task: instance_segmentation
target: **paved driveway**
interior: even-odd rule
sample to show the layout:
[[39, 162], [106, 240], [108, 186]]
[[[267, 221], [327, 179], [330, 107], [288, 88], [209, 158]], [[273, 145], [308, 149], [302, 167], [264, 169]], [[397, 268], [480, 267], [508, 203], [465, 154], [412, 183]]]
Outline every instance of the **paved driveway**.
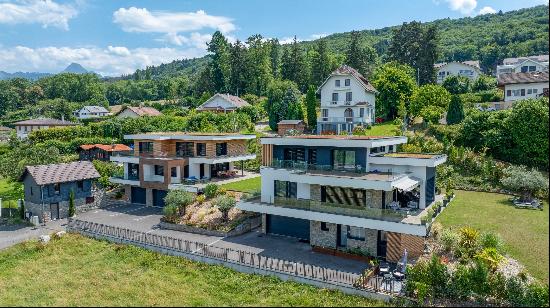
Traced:
[[41, 226], [31, 227], [23, 225], [0, 225], [0, 250], [11, 246], [21, 242], [29, 240], [38, 238], [42, 235], [49, 235], [55, 232], [65, 230], [66, 219], [60, 219], [62, 220], [53, 221], [49, 222], [46, 226]]
[[162, 209], [134, 204], [120, 203], [107, 208], [94, 210], [78, 215], [77, 219], [121, 227], [148, 233], [163, 235], [186, 240], [199, 242], [219, 247], [224, 247], [253, 252], [264, 256], [299, 262], [350, 272], [359, 273], [366, 268], [366, 263], [313, 252], [309, 244], [301, 242], [296, 239], [282, 236], [266, 235], [257, 230], [238, 236], [225, 238], [213, 236], [209, 236], [177, 231], [159, 229], [158, 224], [162, 215]]

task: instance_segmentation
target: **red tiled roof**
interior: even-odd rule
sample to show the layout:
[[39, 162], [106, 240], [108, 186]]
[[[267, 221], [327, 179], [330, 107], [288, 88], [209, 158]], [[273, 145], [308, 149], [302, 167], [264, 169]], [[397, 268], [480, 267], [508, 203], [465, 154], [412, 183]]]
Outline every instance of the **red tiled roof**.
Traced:
[[523, 73], [519, 73], [506, 73], [498, 75], [498, 85], [500, 86], [510, 84], [536, 83], [547, 82], [549, 81], [549, 72], [529, 72]]
[[21, 178], [22, 181], [26, 174], [30, 174], [38, 185], [44, 185], [56, 183], [70, 182], [74, 181], [99, 178], [99, 174], [91, 162], [87, 161], [81, 161], [77, 162], [31, 166], [27, 166]]

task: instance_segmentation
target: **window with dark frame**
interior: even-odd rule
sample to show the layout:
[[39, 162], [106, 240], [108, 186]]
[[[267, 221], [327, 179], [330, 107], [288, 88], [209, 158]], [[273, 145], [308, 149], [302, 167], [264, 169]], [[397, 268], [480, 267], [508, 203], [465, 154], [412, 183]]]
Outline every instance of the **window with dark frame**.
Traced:
[[204, 143], [197, 143], [196, 146], [197, 156], [206, 156], [206, 144]]
[[329, 229], [326, 222], [321, 222], [321, 230], [324, 231], [329, 231]]
[[507, 95], [506, 93], [507, 97], [510, 97], [512, 94], [511, 90], [507, 90]]
[[227, 143], [216, 143], [216, 156], [223, 156], [227, 155]]
[[160, 176], [164, 176], [164, 167], [161, 165], [154, 165], [154, 174]]
[[153, 151], [153, 142], [139, 142], [139, 153], [152, 153]]
[[347, 226], [347, 238], [350, 239], [360, 241], [365, 241], [364, 230], [359, 228], [353, 228], [352, 230], [350, 226]]
[[181, 157], [193, 157], [194, 142], [176, 142], [176, 156]]
[[352, 101], [352, 92], [346, 92], [346, 101], [348, 102]]
[[54, 193], [57, 195], [61, 194], [60, 193], [60, 183], [55, 183], [54, 186]]
[[276, 180], [274, 181], [275, 191], [275, 196], [278, 197], [287, 198], [291, 198], [296, 199], [297, 197], [297, 183], [295, 182], [283, 181]]
[[78, 190], [83, 191], [84, 187], [83, 183], [84, 183], [82, 180], [81, 181], [77, 181], [77, 186]]
[[525, 96], [525, 89], [521, 89], [521, 96]]
[[345, 79], [345, 86], [350, 86], [350, 79]]
[[338, 100], [338, 93], [332, 93], [332, 100], [333, 102], [337, 102]]
[[171, 177], [177, 177], [177, 167], [171, 167]]
[[336, 87], [340, 87], [340, 80], [335, 80], [335, 85]]

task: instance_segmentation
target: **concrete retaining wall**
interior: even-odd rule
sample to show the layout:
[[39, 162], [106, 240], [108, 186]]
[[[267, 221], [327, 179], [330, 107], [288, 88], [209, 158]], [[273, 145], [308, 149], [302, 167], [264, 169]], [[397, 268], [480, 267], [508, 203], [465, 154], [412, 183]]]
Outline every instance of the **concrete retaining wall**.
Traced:
[[254, 217], [248, 219], [229, 232], [225, 232], [213, 230], [208, 230], [201, 228], [180, 224], [176, 224], [164, 222], [161, 221], [159, 225], [161, 229], [167, 229], [176, 231], [207, 235], [209, 236], [228, 237], [240, 235], [248, 232], [260, 226], [261, 224], [261, 217]]

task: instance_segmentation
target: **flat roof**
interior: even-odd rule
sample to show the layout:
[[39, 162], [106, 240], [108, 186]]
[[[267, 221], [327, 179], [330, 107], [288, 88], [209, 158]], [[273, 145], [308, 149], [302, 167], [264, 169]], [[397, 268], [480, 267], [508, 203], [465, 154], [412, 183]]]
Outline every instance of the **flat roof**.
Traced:
[[347, 140], [373, 140], [384, 139], [399, 138], [403, 136], [368, 136], [346, 135], [296, 135], [294, 136], [287, 136], [283, 137], [277, 136], [270, 136], [262, 137], [262, 139], [267, 138], [283, 138], [304, 139], [314, 139]]
[[387, 157], [398, 158], [408, 158], [427, 159], [431, 159], [440, 156], [441, 154], [421, 153], [407, 153], [396, 152], [392, 153], [387, 153], [379, 156]]
[[310, 146], [321, 147], [325, 146], [334, 147], [363, 147], [368, 148], [393, 145], [407, 143], [407, 137], [403, 136], [371, 136], [337, 135], [297, 135], [299, 136], [271, 137], [261, 137], [261, 143], [264, 144], [302, 146]]
[[255, 139], [257, 135], [251, 134], [222, 133], [200, 133], [178, 132], [153, 132], [151, 133], [133, 134], [124, 136], [125, 139], [132, 139], [155, 140], [244, 140]]

